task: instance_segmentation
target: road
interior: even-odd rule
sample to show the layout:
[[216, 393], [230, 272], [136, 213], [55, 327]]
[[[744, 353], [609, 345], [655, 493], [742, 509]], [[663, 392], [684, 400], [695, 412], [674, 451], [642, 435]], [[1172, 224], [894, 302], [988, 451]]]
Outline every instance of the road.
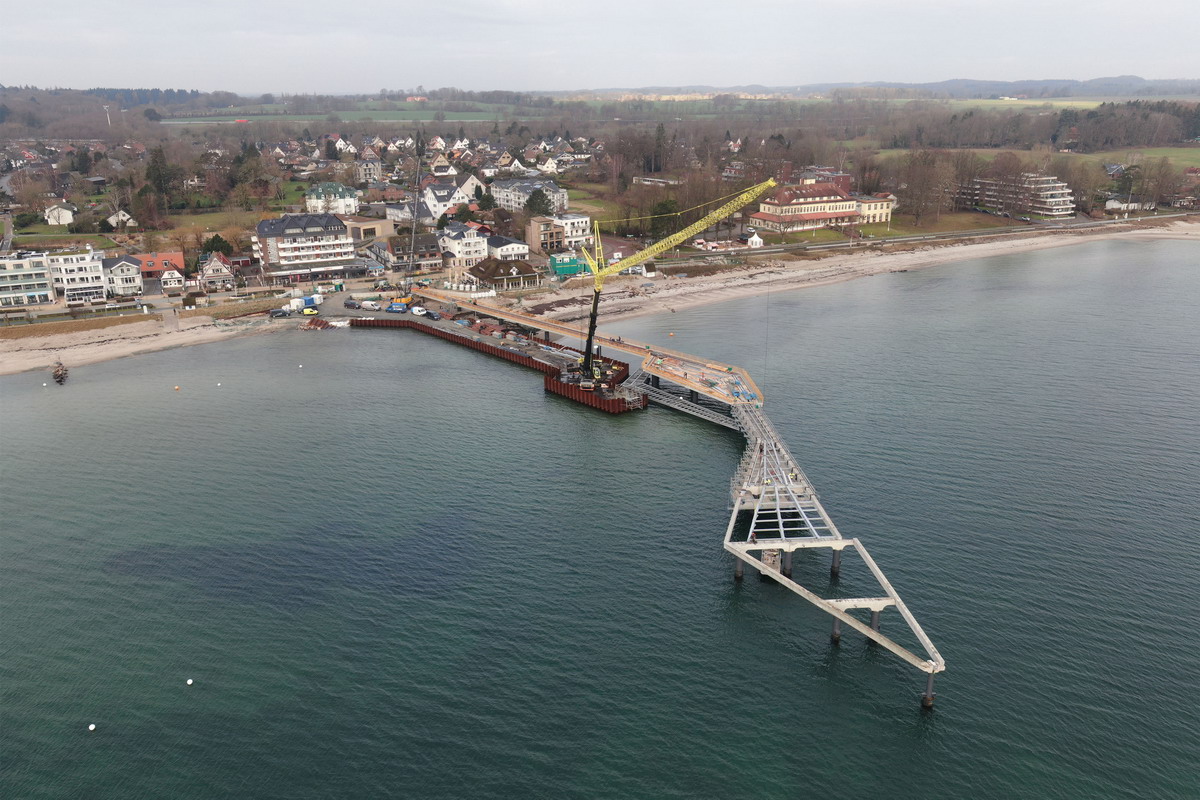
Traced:
[[0, 242], [0, 254], [7, 253], [11, 247], [13, 235], [13, 218], [11, 212], [5, 212], [3, 216], [5, 228], [3, 238]]

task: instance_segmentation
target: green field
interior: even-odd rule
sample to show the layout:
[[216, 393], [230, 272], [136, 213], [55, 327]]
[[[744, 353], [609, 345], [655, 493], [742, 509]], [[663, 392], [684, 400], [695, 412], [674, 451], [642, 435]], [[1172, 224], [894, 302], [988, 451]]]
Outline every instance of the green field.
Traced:
[[886, 222], [859, 226], [859, 232], [879, 238], [926, 235], [936, 233], [972, 230], [984, 230], [1009, 227], [1023, 224], [1014, 220], [976, 212], [943, 212], [937, 220], [927, 216], [920, 226], [913, 225], [913, 217], [905, 214], [895, 214], [889, 228]]
[[27, 249], [62, 248], [77, 245], [91, 244], [94, 249], [108, 249], [117, 248], [117, 244], [106, 236], [95, 234], [71, 234], [63, 232], [59, 232], [52, 234], [18, 234], [14, 236], [13, 249]]
[[1102, 163], [1120, 163], [1124, 164], [1143, 163], [1165, 157], [1170, 159], [1174, 166], [1181, 168], [1192, 167], [1200, 167], [1200, 146], [1179, 146], [1177, 147], [1140, 148], [1132, 148], [1079, 155], [1081, 157], [1094, 159]]

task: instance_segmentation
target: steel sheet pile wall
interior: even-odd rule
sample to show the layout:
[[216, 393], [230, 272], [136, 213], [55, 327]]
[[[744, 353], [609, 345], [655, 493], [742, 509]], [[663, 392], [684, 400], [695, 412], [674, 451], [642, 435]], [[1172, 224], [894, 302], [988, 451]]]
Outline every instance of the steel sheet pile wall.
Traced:
[[[406, 319], [354, 319], [350, 321], [351, 327], [380, 328], [399, 328], [415, 330], [542, 372], [544, 376], [544, 390], [609, 413], [622, 413], [631, 410], [624, 399], [602, 397], [593, 392], [584, 391], [575, 385], [562, 383], [558, 378], [559, 369], [553, 365], [538, 361], [528, 356], [429, 325]], [[627, 364], [609, 359], [604, 360], [619, 366], [617, 384], [628, 376], [629, 369]], [[560, 347], [559, 349], [575, 350], [574, 348]]]

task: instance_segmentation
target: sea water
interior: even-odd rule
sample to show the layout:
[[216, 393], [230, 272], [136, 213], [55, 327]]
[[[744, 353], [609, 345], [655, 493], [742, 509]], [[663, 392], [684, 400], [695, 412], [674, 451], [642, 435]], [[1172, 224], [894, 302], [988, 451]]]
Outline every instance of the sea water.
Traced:
[[[409, 331], [290, 331], [73, 368], [63, 388], [34, 373], [0, 378], [0, 649], [0, 797], [589, 797], [1157, 797], [1200, 797], [1199, 642], [1192, 606], [1200, 572], [1200, 324], [1200, 253], [1192, 242], [1107, 242], [972, 261], [626, 321], [608, 330], [747, 366], [767, 396], [766, 411], [806, 470], [844, 535], [860, 537], [948, 661], [933, 713], [919, 710], [924, 675], [849, 631], [832, 647], [827, 616], [780, 587], [751, 578], [735, 584], [731, 558], [722, 551], [729, 481], [743, 444], [736, 434], [658, 407], [613, 418], [543, 393], [538, 374]], [[841, 587], [829, 586], [827, 554], [797, 557], [795, 578], [818, 591], [873, 591], [861, 566], [847, 559]], [[884, 631], [904, 637], [894, 610], [883, 614]]]

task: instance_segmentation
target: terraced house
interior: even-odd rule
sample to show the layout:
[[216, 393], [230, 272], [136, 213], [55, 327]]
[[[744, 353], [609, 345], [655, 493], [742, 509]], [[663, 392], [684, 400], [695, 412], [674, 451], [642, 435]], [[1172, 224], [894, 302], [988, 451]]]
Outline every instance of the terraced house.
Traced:
[[55, 300], [55, 293], [46, 254], [42, 252], [21, 251], [14, 253], [0, 254], [0, 307], [6, 308], [50, 303]]

